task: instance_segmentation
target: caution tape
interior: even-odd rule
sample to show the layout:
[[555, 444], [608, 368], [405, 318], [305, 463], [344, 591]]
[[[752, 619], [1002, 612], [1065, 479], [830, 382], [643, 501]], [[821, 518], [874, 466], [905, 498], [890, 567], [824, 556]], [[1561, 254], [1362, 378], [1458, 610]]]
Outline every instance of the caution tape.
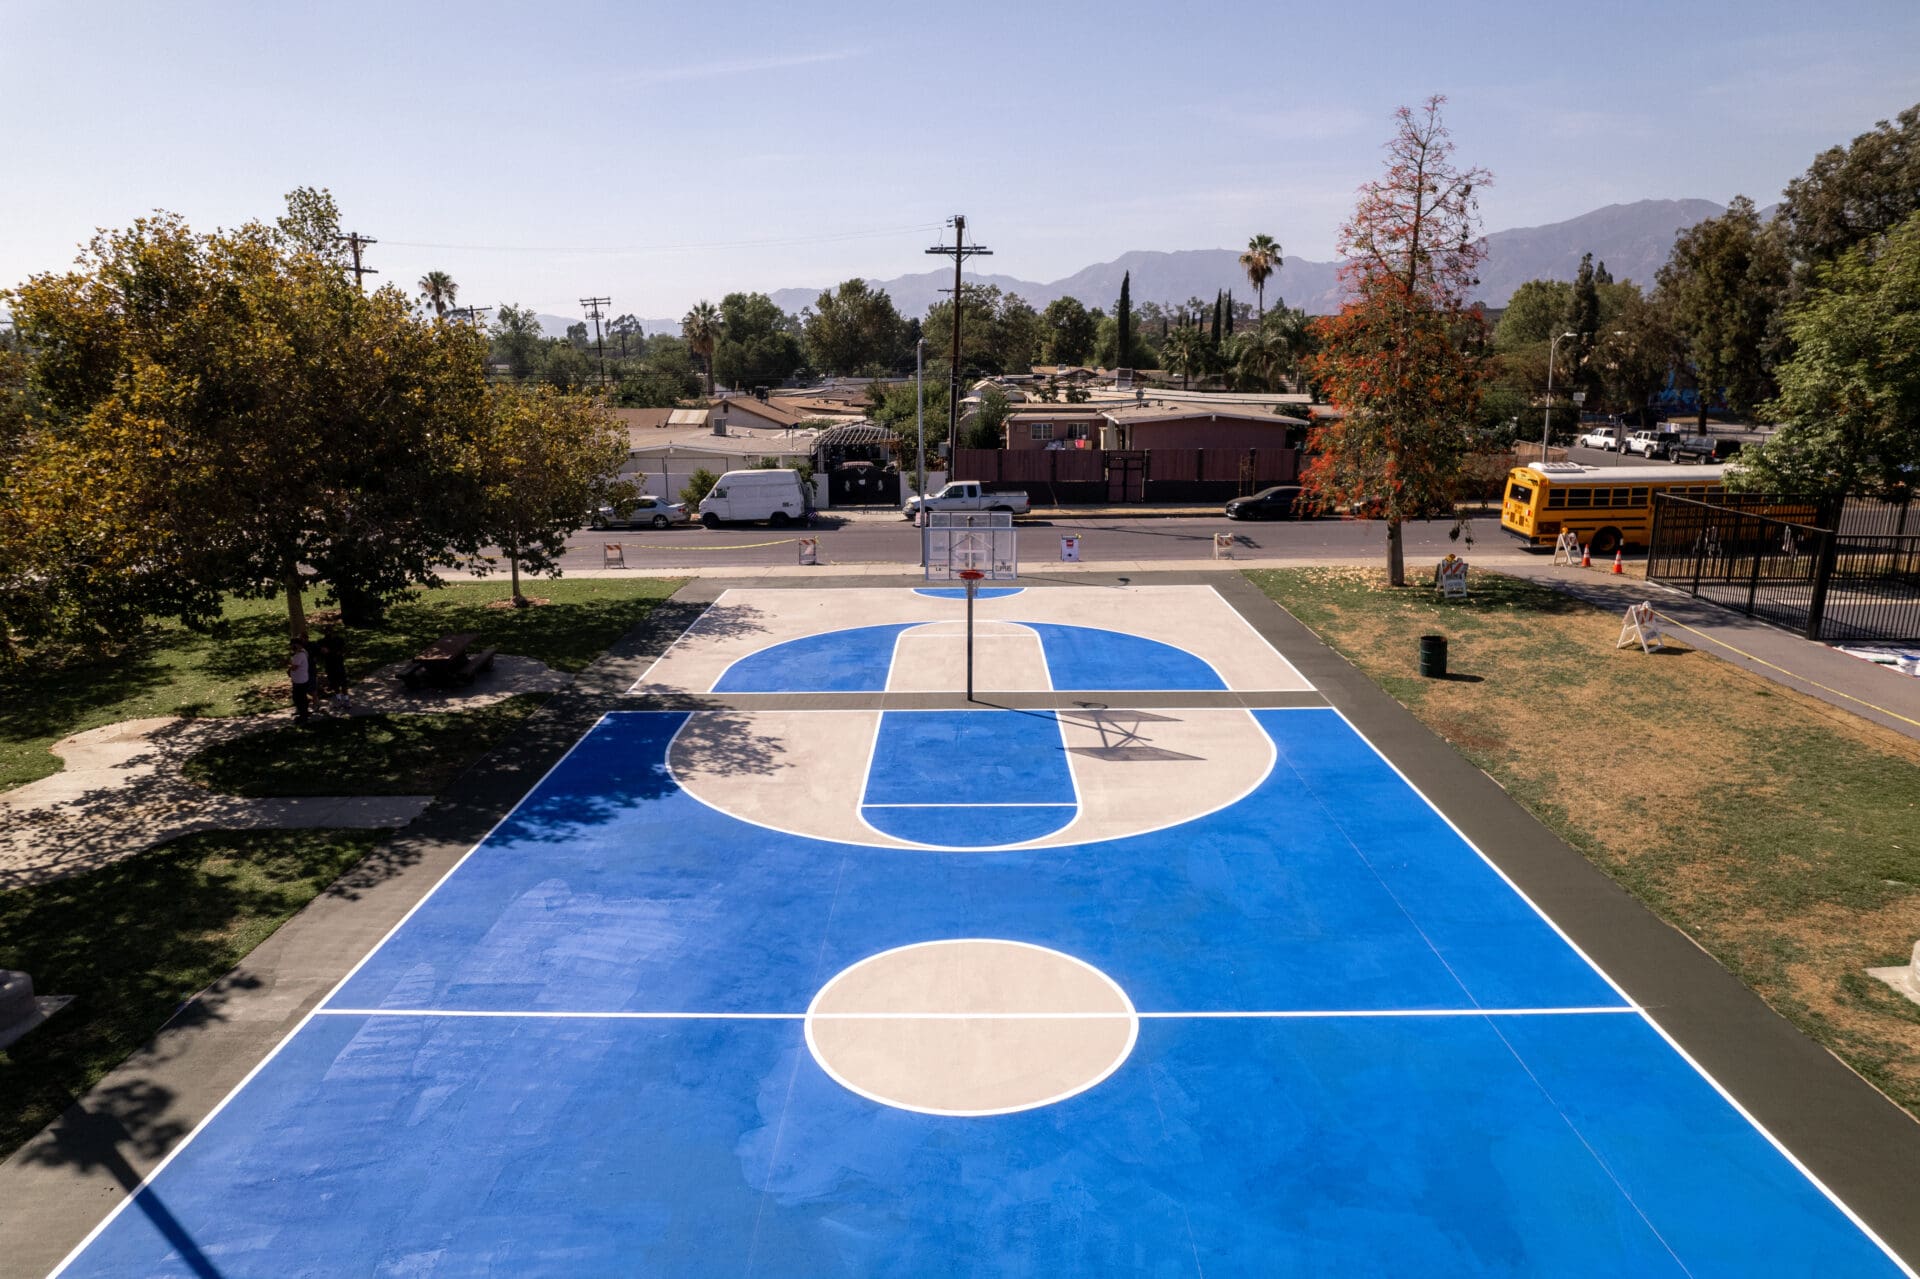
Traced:
[[741, 549], [756, 549], [794, 543], [802, 539], [796, 538], [786, 538], [772, 541], [746, 544], [731, 544], [719, 546], [690, 546], [686, 545], [656, 546], [639, 545], [638, 549], [668, 554], [680, 551], [721, 551]]
[[1823, 684], [1758, 657], [1656, 610], [1656, 615], [1675, 626], [1722, 648], [1726, 649], [1747, 660], [1781, 673], [1800, 683], [1816, 688], [1907, 724], [1920, 728], [1920, 721]]

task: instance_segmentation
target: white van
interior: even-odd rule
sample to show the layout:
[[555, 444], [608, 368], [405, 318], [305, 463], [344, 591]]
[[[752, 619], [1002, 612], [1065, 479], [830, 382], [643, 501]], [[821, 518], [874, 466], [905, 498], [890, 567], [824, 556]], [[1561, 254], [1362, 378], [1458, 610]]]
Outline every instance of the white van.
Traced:
[[790, 468], [729, 471], [720, 477], [698, 508], [701, 522], [709, 528], [725, 522], [764, 520], [776, 527], [806, 518], [811, 509], [809, 497], [797, 473]]

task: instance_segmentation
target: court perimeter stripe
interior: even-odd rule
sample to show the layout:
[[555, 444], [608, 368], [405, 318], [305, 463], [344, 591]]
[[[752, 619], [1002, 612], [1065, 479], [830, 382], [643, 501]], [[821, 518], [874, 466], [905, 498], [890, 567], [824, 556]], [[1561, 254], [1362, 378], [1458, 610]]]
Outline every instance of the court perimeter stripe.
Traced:
[[1284, 1019], [1554, 1016], [1637, 1013], [1631, 1006], [1582, 1007], [1509, 1009], [1466, 1009], [1180, 1011], [928, 1012], [840, 1012], [826, 1013], [718, 1012], [552, 1011], [324, 1008], [316, 1011], [322, 1016], [639, 1020], [807, 1020], [946, 1020], [959, 1020]]

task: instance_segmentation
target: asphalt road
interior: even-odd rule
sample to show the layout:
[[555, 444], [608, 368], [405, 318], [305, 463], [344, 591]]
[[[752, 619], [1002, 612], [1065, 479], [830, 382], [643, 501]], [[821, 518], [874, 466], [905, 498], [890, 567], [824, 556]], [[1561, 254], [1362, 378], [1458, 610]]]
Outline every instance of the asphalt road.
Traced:
[[[1033, 563], [1057, 559], [1060, 534], [1079, 535], [1083, 560], [1202, 560], [1212, 558], [1214, 533], [1232, 532], [1239, 555], [1302, 559], [1364, 556], [1385, 550], [1385, 524], [1375, 521], [1335, 520], [1245, 522], [1211, 517], [1108, 517], [1018, 520], [1022, 560]], [[822, 562], [917, 564], [919, 556], [918, 529], [897, 514], [874, 512], [842, 517], [824, 513], [811, 530], [739, 526], [710, 530], [700, 527], [577, 534], [562, 563], [570, 570], [601, 568], [603, 543], [622, 543], [629, 568], [686, 568], [796, 563], [798, 536], [816, 536]], [[1466, 549], [1448, 537], [1451, 522], [1417, 521], [1405, 526], [1409, 560]], [[1497, 517], [1474, 518], [1469, 530], [1479, 550], [1505, 553], [1519, 548], [1498, 526]]]

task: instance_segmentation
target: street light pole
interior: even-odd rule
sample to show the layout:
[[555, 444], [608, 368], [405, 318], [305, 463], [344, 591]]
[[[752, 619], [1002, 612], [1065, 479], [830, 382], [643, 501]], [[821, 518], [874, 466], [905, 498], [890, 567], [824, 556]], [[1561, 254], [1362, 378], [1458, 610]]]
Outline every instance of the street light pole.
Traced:
[[1548, 461], [1554, 364], [1558, 341], [1568, 338], [1576, 338], [1576, 333], [1566, 332], [1555, 336], [1550, 344], [1549, 373], [1547, 388], [1546, 404], [1543, 417], [1542, 455], [1540, 460], [1543, 465]]

